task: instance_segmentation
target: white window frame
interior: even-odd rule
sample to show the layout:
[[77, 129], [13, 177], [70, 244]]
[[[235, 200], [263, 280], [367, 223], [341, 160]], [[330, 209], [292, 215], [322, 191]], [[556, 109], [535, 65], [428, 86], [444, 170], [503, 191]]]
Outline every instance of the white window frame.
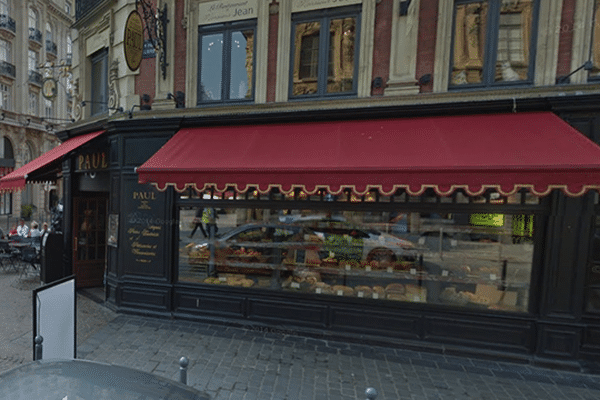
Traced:
[[12, 86], [4, 84], [5, 83], [0, 83], [0, 108], [4, 110], [11, 111], [12, 111]]

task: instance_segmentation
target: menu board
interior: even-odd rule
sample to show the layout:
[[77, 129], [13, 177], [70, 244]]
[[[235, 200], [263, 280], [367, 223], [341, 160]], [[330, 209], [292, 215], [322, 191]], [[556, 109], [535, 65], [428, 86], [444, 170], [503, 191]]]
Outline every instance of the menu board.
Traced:
[[163, 240], [165, 227], [164, 216], [165, 194], [158, 191], [150, 185], [141, 185], [134, 182], [126, 182], [124, 194], [124, 211], [121, 233], [124, 237], [121, 241], [125, 248], [123, 253], [125, 269], [125, 273], [149, 274], [153, 275], [161, 272], [152, 269], [163, 265]]

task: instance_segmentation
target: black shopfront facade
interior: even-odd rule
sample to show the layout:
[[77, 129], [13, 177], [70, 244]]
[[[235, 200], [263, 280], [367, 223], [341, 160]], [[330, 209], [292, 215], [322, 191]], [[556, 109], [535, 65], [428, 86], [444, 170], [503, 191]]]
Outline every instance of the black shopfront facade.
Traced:
[[[502, 359], [566, 365], [575, 368], [600, 354], [600, 270], [600, 230], [598, 198], [592, 177], [600, 170], [577, 174], [575, 185], [589, 184], [589, 190], [567, 194], [560, 188], [506, 191], [507, 186], [474, 190], [470, 187], [397, 187], [381, 181], [380, 190], [313, 186], [314, 175], [306, 174], [308, 184], [291, 188], [277, 185], [284, 175], [249, 167], [246, 175], [262, 174], [275, 185], [243, 185], [231, 180], [245, 171], [209, 170], [213, 181], [181, 183], [181, 172], [174, 170], [161, 177], [172, 185], [151, 184], [140, 172], [152, 175], [159, 150], [184, 130], [191, 136], [219, 128], [234, 132], [240, 127], [265, 126], [271, 123], [301, 124], [309, 118], [316, 123], [348, 122], [346, 114], [319, 112], [230, 116], [226, 123], [216, 118], [183, 114], [160, 118], [111, 119], [62, 131], [63, 139], [99, 131], [103, 134], [63, 157], [65, 274], [86, 269], [81, 253], [94, 251], [105, 267], [83, 286], [104, 286], [108, 306], [121, 312], [222, 323], [271, 330], [275, 332], [420, 348], [450, 354], [477, 354]], [[523, 101], [518, 107], [525, 112], [553, 112], [596, 142], [600, 128], [589, 100], [576, 104], [559, 99], [555, 102]], [[426, 119], [447, 115], [451, 106], [438, 105], [434, 107], [354, 110], [355, 121], [409, 120], [416, 115]], [[479, 104], [478, 115], [510, 115], [513, 101]], [[87, 209], [94, 210], [95, 248], [91, 250], [89, 238], [81, 234]], [[452, 104], [452, 115], [473, 115], [473, 104]], [[185, 158], [185, 141], [166, 155], [172, 159]], [[256, 135], [256, 141], [228, 149], [258, 148], [266, 136]], [[202, 159], [211, 164], [217, 156], [208, 144]], [[241, 166], [254, 163], [242, 157]]]

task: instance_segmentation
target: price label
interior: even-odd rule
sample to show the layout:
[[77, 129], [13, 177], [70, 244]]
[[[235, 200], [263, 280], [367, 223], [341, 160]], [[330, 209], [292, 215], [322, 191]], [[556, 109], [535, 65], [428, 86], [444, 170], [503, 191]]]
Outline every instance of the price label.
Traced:
[[417, 272], [416, 268], [411, 268], [410, 270], [410, 274], [412, 275], [416, 275], [417, 273]]
[[365, 269], [368, 273], [369, 272], [372, 270], [371, 267], [372, 266], [366, 266]]
[[351, 269], [351, 265], [347, 264], [345, 266], [345, 270], [348, 271], [352, 270]]
[[338, 296], [343, 296], [343, 290], [338, 290], [337, 293]]
[[494, 280], [498, 279], [497, 278], [496, 274], [490, 274], [490, 280], [494, 281]]
[[292, 282], [291, 285], [292, 288], [298, 289], [300, 288], [300, 284], [296, 282]]
[[226, 282], [227, 280], [227, 278], [225, 277], [219, 277], [219, 281], [222, 282]]
[[363, 291], [359, 291], [357, 294], [357, 297], [362, 298], [364, 297], [364, 293]]
[[322, 294], [322, 288], [318, 287], [315, 289], [315, 293], [318, 294]]
[[445, 277], [449, 276], [449, 271], [447, 270], [442, 270], [442, 276]]
[[421, 298], [420, 300], [420, 296], [416, 295], [414, 295], [413, 298], [413, 302], [420, 302]]
[[372, 298], [375, 299], [379, 299], [379, 294], [377, 293], [373, 293]]
[[387, 267], [387, 272], [389, 273], [393, 273], [393, 268], [391, 267]]

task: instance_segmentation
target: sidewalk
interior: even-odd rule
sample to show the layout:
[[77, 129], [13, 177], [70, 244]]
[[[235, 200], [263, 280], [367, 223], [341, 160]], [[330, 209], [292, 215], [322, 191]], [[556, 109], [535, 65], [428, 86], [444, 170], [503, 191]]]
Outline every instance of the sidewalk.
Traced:
[[[446, 356], [435, 354], [322, 340], [297, 336], [293, 331], [282, 329], [265, 332], [263, 328], [247, 329], [185, 321], [116, 314], [89, 298], [94, 296], [95, 291], [79, 291], [77, 296], [78, 340], [78, 358], [110, 363], [135, 368], [175, 380], [179, 379], [179, 358], [185, 355], [189, 359], [188, 384], [211, 395], [215, 400], [301, 400], [350, 400], [365, 399], [365, 389], [371, 385], [379, 391], [378, 400], [421, 399], [465, 400], [516, 399], [531, 400], [572, 399], [595, 400], [600, 398], [600, 376], [537, 368], [531, 366]], [[19, 282], [14, 274], [0, 273], [0, 300], [2, 304], [0, 332], [0, 372], [31, 361], [31, 289], [40, 285], [33, 280]]]
[[211, 395], [215, 399], [273, 400], [320, 399], [332, 400], [345, 399], [350, 400], [365, 399], [364, 390], [371, 385], [379, 392], [378, 400], [415, 399], [486, 399], [558, 399], [576, 399], [595, 400], [600, 398], [600, 376], [551, 370], [522, 365], [479, 360], [410, 351], [321, 340], [296, 336], [294, 332], [281, 330], [274, 333], [184, 321], [175, 321], [127, 315], [120, 315], [78, 347], [80, 358], [128, 366], [177, 380], [179, 376], [178, 360], [182, 356], [189, 357], [188, 384]]

